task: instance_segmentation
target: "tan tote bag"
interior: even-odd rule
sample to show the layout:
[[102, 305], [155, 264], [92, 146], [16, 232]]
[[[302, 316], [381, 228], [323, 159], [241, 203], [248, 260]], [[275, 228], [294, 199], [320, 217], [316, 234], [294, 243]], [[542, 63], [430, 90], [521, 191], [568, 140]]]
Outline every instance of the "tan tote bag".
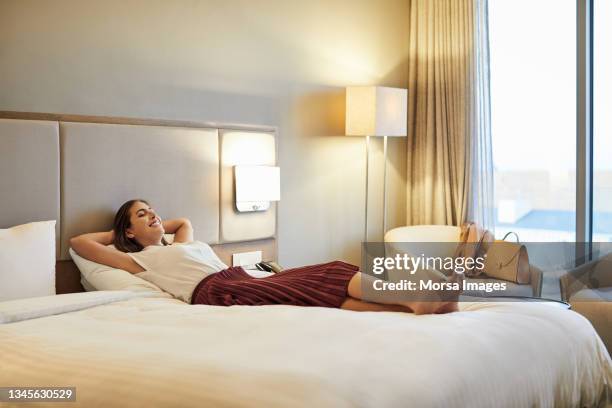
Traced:
[[[530, 281], [530, 270], [528, 253], [525, 245], [520, 243], [518, 235], [513, 232], [509, 232], [504, 236], [502, 240], [497, 240], [490, 245], [486, 253], [484, 268], [486, 275], [493, 278], [500, 279], [521, 284], [528, 284]], [[506, 238], [512, 234], [516, 236], [517, 242], [512, 242], [506, 241]]]

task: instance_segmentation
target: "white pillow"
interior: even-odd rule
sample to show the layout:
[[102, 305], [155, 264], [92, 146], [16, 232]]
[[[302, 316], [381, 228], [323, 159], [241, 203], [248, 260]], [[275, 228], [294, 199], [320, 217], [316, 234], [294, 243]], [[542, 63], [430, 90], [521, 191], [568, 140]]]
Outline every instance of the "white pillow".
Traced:
[[153, 291], [158, 292], [162, 292], [160, 288], [155, 285], [136, 276], [124, 270], [112, 268], [112, 267], [96, 263], [81, 257], [70, 247], [69, 252], [73, 260], [79, 269], [83, 278], [86, 280], [85, 289], [89, 290], [87, 283], [97, 290], [106, 290], [110, 291], [123, 290], [138, 292], [148, 292]]
[[7, 229], [0, 229], [0, 301], [51, 295], [55, 295], [55, 264], [56, 260], [55, 229], [56, 221], [35, 222], [17, 226]]

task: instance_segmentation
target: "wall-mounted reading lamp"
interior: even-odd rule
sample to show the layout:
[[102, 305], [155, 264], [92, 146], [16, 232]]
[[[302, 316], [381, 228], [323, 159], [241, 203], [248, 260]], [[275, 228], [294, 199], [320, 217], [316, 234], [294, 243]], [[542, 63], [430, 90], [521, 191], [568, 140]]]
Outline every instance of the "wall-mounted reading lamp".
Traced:
[[240, 165], [234, 167], [235, 173], [235, 178], [236, 208], [238, 212], [243, 212], [266, 211], [270, 206], [270, 202], [280, 200], [280, 167], [257, 165]]

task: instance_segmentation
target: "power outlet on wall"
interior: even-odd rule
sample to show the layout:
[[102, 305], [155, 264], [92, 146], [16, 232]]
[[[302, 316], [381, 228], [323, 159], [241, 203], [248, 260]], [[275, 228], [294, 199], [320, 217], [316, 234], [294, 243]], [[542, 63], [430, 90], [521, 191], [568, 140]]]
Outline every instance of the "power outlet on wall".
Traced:
[[255, 264], [262, 262], [262, 251], [254, 251], [250, 252], [236, 253], [232, 255], [232, 266], [240, 266], [244, 267], [248, 269], [250, 268], [254, 268]]

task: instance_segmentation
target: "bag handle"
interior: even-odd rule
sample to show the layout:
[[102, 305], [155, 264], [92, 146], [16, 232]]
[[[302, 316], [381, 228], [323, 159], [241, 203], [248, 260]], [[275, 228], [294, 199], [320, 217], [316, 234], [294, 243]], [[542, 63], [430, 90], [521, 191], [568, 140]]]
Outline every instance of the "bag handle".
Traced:
[[502, 241], [505, 241], [508, 236], [513, 235], [516, 237], [516, 243], [520, 243], [520, 241], [519, 237], [517, 233], [513, 231], [508, 231], [510, 232], [506, 233], [502, 239]]

